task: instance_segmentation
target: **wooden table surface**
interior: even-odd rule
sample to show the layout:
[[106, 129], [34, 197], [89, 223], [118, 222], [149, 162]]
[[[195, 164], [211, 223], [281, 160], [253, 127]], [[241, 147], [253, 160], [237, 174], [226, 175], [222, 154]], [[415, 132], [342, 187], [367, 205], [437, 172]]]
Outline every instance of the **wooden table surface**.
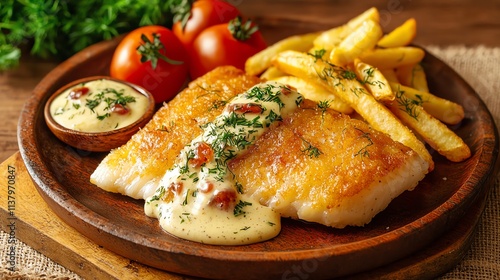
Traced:
[[[409, 0], [379, 0], [367, 2], [342, 0], [276, 0], [272, 1], [258, 0], [228, 0], [235, 5], [246, 15], [254, 19], [258, 22], [265, 19], [267, 25], [272, 27], [274, 22], [300, 22], [299, 26], [306, 30], [312, 25], [324, 28], [337, 26], [372, 6], [377, 7], [381, 13], [381, 22], [385, 31], [389, 31], [411, 17], [416, 18], [418, 25], [418, 35], [414, 42], [420, 45], [464, 45], [468, 46], [483, 45], [491, 47], [500, 47], [500, 0], [475, 1], [469, 0], [446, 0], [442, 1], [428, 0], [413, 1]], [[15, 69], [0, 74], [0, 117], [2, 121], [0, 127], [0, 163], [18, 151], [17, 136], [18, 118], [23, 105], [30, 96], [33, 89], [44, 76], [57, 66], [58, 61], [43, 60], [24, 55], [20, 65]], [[297, 29], [284, 30], [280, 29], [274, 30], [272, 28], [264, 33], [276, 39], [297, 33]]]
[[[327, 28], [339, 25], [372, 6], [378, 7], [381, 14], [381, 23], [386, 32], [413, 16], [417, 20], [418, 28], [418, 34], [415, 43], [423, 45], [454, 45], [458, 44], [473, 45], [500, 46], [500, 1], [496, 0], [482, 1], [462, 0], [456, 1], [452, 0], [438, 1], [428, 0], [422, 1], [400, 0], [380, 0], [367, 2], [343, 0], [332, 1], [322, 0], [276, 0], [272, 1], [258, 0], [247, 1], [241, 0], [231, 0], [244, 14], [256, 20], [271, 19], [267, 24], [272, 26], [273, 21], [299, 21], [305, 29], [310, 28], [309, 24], [314, 22], [317, 26]], [[32, 90], [41, 79], [52, 69], [56, 66], [58, 62], [37, 59], [24, 55], [21, 64], [16, 69], [0, 74], [0, 118], [2, 122], [0, 129], [0, 161], [3, 161], [18, 150], [16, 134], [19, 114], [25, 102], [30, 96]], [[297, 33], [297, 29], [271, 30], [265, 34], [282, 37]]]

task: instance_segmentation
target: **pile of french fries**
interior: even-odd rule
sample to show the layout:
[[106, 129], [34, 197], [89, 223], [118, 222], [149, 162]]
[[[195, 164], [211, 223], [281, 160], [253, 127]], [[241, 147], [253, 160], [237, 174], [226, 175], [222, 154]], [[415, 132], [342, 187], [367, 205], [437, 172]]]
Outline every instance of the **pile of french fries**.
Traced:
[[371, 8], [342, 25], [325, 31], [288, 37], [272, 45], [248, 59], [245, 66], [246, 72], [252, 75], [259, 75], [264, 79], [277, 81], [295, 87], [308, 99], [318, 102], [328, 102], [330, 108], [346, 114], [355, 112], [376, 129], [387, 134], [393, 139], [411, 148], [429, 163], [429, 170], [434, 169], [434, 162], [424, 142], [449, 160], [455, 162], [463, 161], [471, 156], [470, 150], [463, 140], [447, 126], [458, 124], [464, 117], [464, 111], [461, 105], [436, 96], [429, 92], [425, 71], [420, 64], [426, 52], [420, 48], [410, 45], [416, 34], [416, 21], [412, 18], [385, 35], [381, 27], [379, 10]]

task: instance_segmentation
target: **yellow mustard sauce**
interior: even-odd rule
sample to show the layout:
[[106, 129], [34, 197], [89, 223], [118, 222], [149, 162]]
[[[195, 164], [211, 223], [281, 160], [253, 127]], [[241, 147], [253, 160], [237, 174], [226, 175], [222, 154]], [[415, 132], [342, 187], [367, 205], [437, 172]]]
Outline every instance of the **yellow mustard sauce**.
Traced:
[[161, 227], [170, 234], [187, 240], [216, 245], [244, 245], [268, 240], [278, 235], [281, 229], [280, 215], [270, 208], [263, 206], [255, 199], [242, 193], [242, 187], [235, 179], [227, 165], [228, 161], [244, 152], [251, 145], [268, 129], [293, 112], [302, 101], [302, 96], [297, 92], [281, 84], [268, 82], [253, 87], [246, 92], [237, 96], [227, 104], [222, 114], [213, 121], [202, 126], [203, 132], [181, 151], [172, 169], [166, 172], [154, 194], [146, 199], [144, 208], [147, 215], [158, 219]]
[[66, 90], [54, 99], [50, 105], [50, 112], [53, 119], [62, 126], [70, 129], [85, 132], [104, 132], [113, 130], [128, 126], [142, 117], [148, 109], [148, 98], [130, 86], [123, 83], [107, 79], [100, 79], [76, 85]]

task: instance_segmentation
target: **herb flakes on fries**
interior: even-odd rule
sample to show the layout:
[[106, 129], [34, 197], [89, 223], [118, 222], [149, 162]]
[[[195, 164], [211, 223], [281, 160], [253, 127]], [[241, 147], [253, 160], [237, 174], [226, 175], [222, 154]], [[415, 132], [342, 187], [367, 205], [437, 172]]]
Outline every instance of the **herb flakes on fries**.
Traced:
[[280, 41], [248, 59], [246, 66], [247, 73], [257, 75], [263, 73], [262, 78], [273, 80], [295, 87], [308, 99], [318, 102], [328, 102], [331, 108], [345, 114], [350, 114], [354, 111], [374, 128], [387, 134], [393, 139], [411, 148], [429, 163], [429, 170], [433, 169], [434, 163], [425, 143], [452, 162], [463, 161], [471, 156], [470, 149], [462, 139], [446, 125], [456, 125], [464, 119], [464, 111], [461, 105], [434, 95], [429, 92], [425, 71], [421, 64], [426, 52], [418, 47], [410, 45], [417, 33], [417, 25], [415, 19], [409, 19], [384, 36], [380, 22], [380, 14], [376, 8], [371, 8], [342, 25], [325, 31], [293, 36]]
[[401, 143], [411, 148], [429, 163], [429, 170], [433, 169], [434, 164], [431, 156], [421, 141], [404, 125], [392, 114], [388, 108], [374, 98], [357, 79], [356, 74], [351, 71], [341, 67], [322, 61], [304, 53], [293, 51], [286, 51], [277, 55], [274, 60], [274, 65], [282, 71], [322, 85], [333, 89], [334, 93], [347, 103], [359, 114], [374, 128], [391, 136], [392, 139]]

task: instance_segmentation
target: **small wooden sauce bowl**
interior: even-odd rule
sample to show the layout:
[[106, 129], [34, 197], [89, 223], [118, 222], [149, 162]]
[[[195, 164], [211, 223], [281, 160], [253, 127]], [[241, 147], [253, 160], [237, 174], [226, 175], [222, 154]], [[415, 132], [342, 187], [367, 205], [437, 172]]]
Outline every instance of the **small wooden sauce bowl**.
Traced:
[[[44, 109], [44, 115], [46, 123], [49, 128], [56, 137], [67, 144], [78, 149], [95, 152], [106, 152], [125, 144], [138, 130], [146, 125], [155, 113], [155, 102], [151, 93], [139, 86], [107, 76], [93, 76], [74, 81], [62, 87], [53, 94], [46, 103]], [[85, 132], [68, 128], [58, 123], [51, 114], [50, 107], [55, 98], [67, 90], [77, 85], [103, 79], [110, 80], [116, 82], [132, 87], [137, 92], [147, 97], [148, 103], [145, 113], [136, 121], [124, 127], [102, 132]]]

